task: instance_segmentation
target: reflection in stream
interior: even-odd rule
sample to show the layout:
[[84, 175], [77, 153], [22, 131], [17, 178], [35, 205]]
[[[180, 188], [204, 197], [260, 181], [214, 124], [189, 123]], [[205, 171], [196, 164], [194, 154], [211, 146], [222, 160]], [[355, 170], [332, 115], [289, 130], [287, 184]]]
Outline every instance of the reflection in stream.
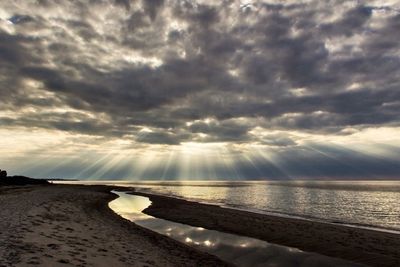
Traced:
[[217, 256], [225, 261], [233, 263], [238, 266], [283, 266], [287, 267], [302, 266], [357, 266], [356, 264], [333, 258], [327, 257], [313, 253], [307, 253], [297, 249], [268, 243], [257, 239], [240, 236], [177, 223], [153, 217], [141, 212], [152, 203], [148, 198], [120, 192], [114, 192], [120, 197], [108, 204], [117, 214], [139, 225], [187, 244]]

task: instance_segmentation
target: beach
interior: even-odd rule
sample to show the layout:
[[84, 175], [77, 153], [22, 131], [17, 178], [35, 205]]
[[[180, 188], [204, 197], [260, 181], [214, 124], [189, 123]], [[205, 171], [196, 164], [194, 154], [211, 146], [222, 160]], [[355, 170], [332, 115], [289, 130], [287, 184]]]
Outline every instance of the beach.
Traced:
[[305, 251], [318, 253], [323, 255], [340, 258], [371, 266], [400, 266], [400, 235], [395, 233], [377, 231], [337, 224], [332, 224], [302, 219], [267, 215], [240, 210], [220, 207], [216, 205], [203, 204], [191, 201], [140, 192], [135, 192], [134, 194], [146, 196], [152, 201], [152, 205], [143, 212], [147, 214], [168, 220], [219, 231], [252, 237], [273, 243], [301, 249]]
[[86, 186], [82, 185], [35, 185], [30, 186], [0, 187], [0, 260], [0, 266], [168, 266], [231, 266], [216, 257], [141, 227], [119, 216], [109, 208], [108, 203], [117, 197], [111, 190], [131, 191], [135, 194], [148, 197], [153, 203], [143, 212], [156, 217], [194, 226], [251, 237], [282, 245], [293, 247], [306, 251], [344, 259], [370, 266], [400, 266], [400, 235], [320, 222], [260, 214], [163, 196], [136, 192], [134, 188], [97, 185]]
[[117, 196], [110, 192], [110, 187], [100, 186], [44, 185], [38, 186], [8, 187], [0, 187], [0, 266], [167, 266], [230, 266], [214, 256], [201, 252], [173, 240], [140, 227], [122, 218], [116, 214], [108, 207], [108, 203]]

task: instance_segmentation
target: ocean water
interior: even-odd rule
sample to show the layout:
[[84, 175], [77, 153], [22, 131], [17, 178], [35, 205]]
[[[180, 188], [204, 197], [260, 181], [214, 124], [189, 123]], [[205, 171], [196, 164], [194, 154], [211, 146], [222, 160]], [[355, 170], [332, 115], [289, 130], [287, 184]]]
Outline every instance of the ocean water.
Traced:
[[130, 182], [126, 181], [112, 182], [101, 181], [96, 183], [113, 184], [138, 187], [138, 190], [178, 197], [201, 202], [217, 204], [223, 206], [282, 216], [291, 216], [324, 221], [391, 230], [400, 231], [400, 181], [287, 181], [283, 182], [269, 181], [246, 182], [206, 181], [156, 182]]
[[244, 267], [268, 266], [295, 267], [351, 267], [362, 266], [357, 264], [336, 258], [328, 257], [315, 253], [305, 252], [298, 249], [274, 244], [256, 239], [192, 226], [161, 219], [145, 214], [142, 211], [150, 205], [151, 201], [146, 197], [127, 194], [128, 193], [114, 191], [119, 197], [109, 203], [110, 208], [114, 210], [117, 214], [143, 227], [147, 228], [198, 249], [217, 256], [227, 262], [233, 263], [235, 266]]

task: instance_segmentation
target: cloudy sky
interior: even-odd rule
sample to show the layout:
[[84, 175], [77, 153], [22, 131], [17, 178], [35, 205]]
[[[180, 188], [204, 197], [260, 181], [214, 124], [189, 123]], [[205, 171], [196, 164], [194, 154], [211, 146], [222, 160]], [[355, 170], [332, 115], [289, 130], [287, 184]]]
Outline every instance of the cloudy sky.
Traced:
[[382, 179], [400, 178], [400, 0], [372, 1], [267, 0], [263, 1], [147, 0], [14, 0], [0, 2], [0, 169], [7, 169], [9, 173], [45, 177], [104, 179]]

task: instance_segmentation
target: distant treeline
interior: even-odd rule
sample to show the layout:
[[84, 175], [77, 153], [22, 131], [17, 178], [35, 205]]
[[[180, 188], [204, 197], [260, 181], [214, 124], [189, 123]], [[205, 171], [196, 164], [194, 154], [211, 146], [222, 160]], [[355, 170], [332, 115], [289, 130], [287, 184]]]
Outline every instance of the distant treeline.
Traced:
[[35, 179], [23, 176], [7, 176], [7, 172], [3, 170], [0, 170], [0, 186], [13, 185], [27, 185], [46, 184], [51, 184], [45, 179]]

